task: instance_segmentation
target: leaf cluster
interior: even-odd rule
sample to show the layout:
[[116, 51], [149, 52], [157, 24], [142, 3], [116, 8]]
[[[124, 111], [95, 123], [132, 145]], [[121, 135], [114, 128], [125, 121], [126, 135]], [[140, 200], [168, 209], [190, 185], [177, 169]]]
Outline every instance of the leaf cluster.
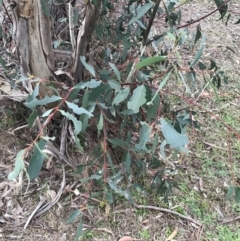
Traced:
[[[218, 99], [217, 88], [221, 87], [222, 80], [227, 84], [228, 78], [213, 59], [206, 61], [203, 57], [206, 42], [206, 38], [199, 24], [194, 32], [187, 27], [181, 29], [181, 8], [178, 1], [167, 0], [158, 6], [154, 19], [158, 24], [167, 23], [167, 27], [155, 36], [156, 29], [155, 24], [149, 24], [156, 2], [131, 0], [121, 8], [113, 2], [103, 0], [100, 19], [95, 28], [96, 37], [104, 46], [100, 65], [94, 66], [88, 63], [86, 56], [81, 56], [79, 60], [83, 64], [89, 78], [85, 81], [70, 87], [63, 86], [68, 95], [62, 96], [58, 94], [39, 99], [39, 82], [35, 87], [33, 92], [24, 104], [33, 111], [29, 118], [29, 126], [32, 126], [37, 116], [39, 106], [44, 106], [50, 103], [57, 103], [55, 108], [49, 109], [41, 115], [44, 129], [55, 114], [59, 113], [68, 119], [73, 127], [73, 133], [76, 146], [82, 153], [86, 149], [83, 144], [84, 136], [90, 132], [96, 132], [97, 139], [95, 149], [91, 151], [92, 155], [91, 162], [77, 167], [77, 172], [81, 173], [87, 165], [95, 165], [94, 172], [88, 178], [80, 179], [82, 183], [91, 180], [100, 191], [92, 192], [95, 196], [111, 204], [115, 201], [115, 194], [122, 196], [133, 204], [141, 195], [147, 195], [149, 191], [143, 182], [144, 178], [149, 169], [153, 173], [150, 188], [167, 199], [173, 188], [177, 186], [175, 179], [176, 171], [173, 166], [166, 165], [171, 158], [175, 157], [178, 152], [188, 153], [189, 138], [187, 136], [187, 128], [199, 128], [192, 102], [182, 103], [201, 91], [212, 87]], [[32, 146], [32, 155], [27, 173], [30, 180], [38, 176], [46, 156], [43, 150], [50, 138], [42, 131]], [[8, 179], [15, 179], [21, 171], [25, 169], [24, 160], [29, 148], [20, 151], [17, 155], [15, 169], [9, 174]], [[220, 0], [215, 0], [222, 20], [227, 12], [227, 4]], [[75, 211], [69, 218], [69, 222], [73, 222], [80, 215], [80, 211]], [[120, 10], [114, 19], [110, 17], [110, 10]], [[180, 102], [183, 108], [177, 109], [171, 108]], [[151, 30], [146, 37], [146, 28]], [[181, 95], [182, 89], [186, 96]]]

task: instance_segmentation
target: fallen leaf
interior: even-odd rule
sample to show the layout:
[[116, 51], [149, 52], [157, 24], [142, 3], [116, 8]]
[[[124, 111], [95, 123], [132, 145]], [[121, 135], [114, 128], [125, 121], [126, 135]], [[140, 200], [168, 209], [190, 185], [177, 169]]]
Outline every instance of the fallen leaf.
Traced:
[[134, 239], [129, 236], [125, 236], [120, 239], [118, 240], [121, 241], [134, 241], [132, 240]]
[[148, 219], [146, 219], [141, 222], [144, 224], [145, 224], [149, 222], [151, 220]]
[[105, 210], [105, 215], [108, 216], [109, 216], [110, 212], [110, 205], [107, 204]]
[[204, 192], [202, 191], [204, 191], [203, 186], [203, 181], [201, 177], [199, 180], [199, 187], [200, 191]]
[[77, 188], [73, 191], [76, 196], [80, 195], [80, 193], [78, 189]]
[[56, 192], [53, 190], [48, 190], [47, 194], [48, 192], [48, 194], [51, 198], [52, 201], [56, 196]]
[[171, 240], [176, 236], [178, 231], [178, 227], [176, 227], [174, 231], [172, 233], [166, 240], [166, 241], [170, 241]]

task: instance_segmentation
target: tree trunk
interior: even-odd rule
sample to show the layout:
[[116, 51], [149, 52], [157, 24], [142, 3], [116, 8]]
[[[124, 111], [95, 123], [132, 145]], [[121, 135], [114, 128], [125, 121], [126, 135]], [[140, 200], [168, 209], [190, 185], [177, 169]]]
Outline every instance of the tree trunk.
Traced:
[[[16, 43], [21, 62], [21, 72], [23, 76], [27, 77], [29, 74], [44, 80], [51, 80], [53, 77], [56, 81], [56, 76], [54, 73], [55, 62], [52, 44], [52, 35], [50, 17], [44, 13], [42, 3], [43, 0], [21, 0], [16, 2], [16, 6], [13, 11], [14, 15], [14, 24], [16, 27], [16, 33], [13, 33]], [[76, 45], [72, 54], [72, 62], [73, 64], [70, 71], [76, 84], [77, 83], [83, 80], [83, 66], [80, 60], [80, 56], [86, 56], [90, 39], [100, 10], [100, 0], [95, 6], [89, 0], [85, 7], [86, 7], [85, 16], [78, 33]], [[40, 95], [43, 99], [47, 95], [52, 95], [52, 90], [46, 87], [43, 80], [40, 90]], [[44, 5], [48, 5], [46, 1]], [[71, 35], [72, 38], [75, 37]]]
[[18, 2], [16, 7], [17, 29], [16, 41], [22, 63], [22, 74], [25, 75], [29, 74], [45, 79], [49, 79], [51, 73], [54, 69], [54, 55], [52, 47], [51, 32], [50, 21], [50, 17], [44, 14], [42, 9], [40, 0], [27, 0], [21, 3]]

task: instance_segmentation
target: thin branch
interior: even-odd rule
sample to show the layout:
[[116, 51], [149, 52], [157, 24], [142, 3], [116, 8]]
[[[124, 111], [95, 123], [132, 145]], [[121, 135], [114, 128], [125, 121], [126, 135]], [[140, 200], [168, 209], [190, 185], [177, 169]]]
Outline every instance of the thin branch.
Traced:
[[187, 216], [183, 215], [179, 213], [169, 209], [161, 208], [153, 206], [145, 205], [138, 205], [136, 204], [133, 206], [139, 209], [142, 208], [155, 210], [168, 213], [175, 215], [181, 218], [196, 224], [196, 225], [201, 226], [203, 225], [199, 222]]
[[[181, 29], [182, 28], [187, 27], [204, 19], [208, 17], [219, 10], [230, 1], [232, 0], [227, 0], [218, 7], [214, 10], [207, 14], [203, 16], [198, 19], [183, 25], [177, 27], [177, 29]], [[153, 38], [153, 39], [147, 42], [146, 46], [150, 44], [154, 41], [156, 41], [162, 37], [163, 37], [163, 34], [159, 35], [158, 35], [154, 37]]]
[[68, 120], [65, 116], [62, 122], [62, 125], [61, 138], [60, 152], [64, 157], [64, 155], [66, 148], [66, 140], [67, 134], [68, 124]]
[[137, 65], [139, 61], [141, 56], [142, 56], [145, 49], [147, 45], [147, 39], [150, 31], [157, 12], [157, 10], [161, 1], [162, 0], [157, 0], [156, 2], [151, 16], [146, 30], [145, 30], [143, 38], [140, 49], [140, 53], [138, 57], [135, 60], [132, 67], [130, 72], [127, 78], [126, 82], [129, 83], [136, 69], [136, 65]]
[[72, 45], [72, 49], [74, 49], [76, 45], [76, 42], [74, 34], [74, 30], [73, 15], [73, 7], [71, 2], [69, 2], [69, 30], [71, 43]]
[[141, 47], [141, 54], [142, 56], [142, 52], [143, 52], [146, 45], [149, 33], [153, 24], [153, 22], [155, 18], [158, 8], [160, 4], [161, 0], [157, 0], [155, 4], [154, 8], [149, 21], [147, 28], [144, 33]]
[[214, 148], [219, 149], [225, 151], [229, 151], [229, 149], [227, 148], [225, 148], [218, 146], [215, 145], [207, 142], [203, 140], [202, 141], [203, 143]]
[[218, 221], [222, 223], [220, 224], [228, 224], [228, 223], [240, 220], [240, 216], [238, 216], [234, 218], [225, 219], [221, 219]]

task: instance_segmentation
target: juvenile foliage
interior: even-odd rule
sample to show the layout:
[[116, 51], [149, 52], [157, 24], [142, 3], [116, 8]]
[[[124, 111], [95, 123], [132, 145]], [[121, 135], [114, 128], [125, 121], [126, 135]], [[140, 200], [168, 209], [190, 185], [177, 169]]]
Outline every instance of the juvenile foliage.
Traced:
[[[178, 1], [141, 1], [131, 0], [125, 5], [120, 1], [111, 1], [103, 0], [101, 4], [101, 10], [98, 20], [95, 24], [95, 35], [91, 37], [94, 44], [98, 41], [99, 47], [91, 46], [92, 50], [84, 56], [80, 56], [78, 60], [84, 66], [84, 78], [79, 83], [75, 83], [71, 86], [59, 82], [55, 88], [50, 84], [56, 94], [41, 96], [39, 87], [43, 80], [39, 79], [32, 80], [36, 85], [24, 104], [33, 111], [28, 120], [30, 128], [38, 116], [40, 107], [44, 106], [48, 109], [41, 114], [42, 129], [32, 145], [26, 150], [21, 150], [16, 157], [15, 170], [8, 175], [9, 180], [16, 178], [20, 172], [26, 170], [24, 162], [27, 151], [33, 151], [27, 172], [31, 180], [39, 175], [46, 156], [43, 150], [46, 144], [45, 130], [54, 116], [58, 113], [67, 118], [73, 127], [73, 134], [76, 146], [82, 152], [87, 151], [84, 145], [84, 138], [87, 134], [96, 132], [95, 149], [90, 151], [92, 155], [90, 163], [76, 167], [80, 174], [87, 166], [96, 165], [91, 176], [81, 179], [82, 184], [91, 179], [98, 190], [97, 195], [109, 204], [114, 203], [114, 193], [122, 196], [133, 203], [137, 200], [136, 192], [148, 193], [141, 180], [149, 168], [154, 171], [150, 187], [167, 200], [172, 190], [177, 184], [174, 178], [177, 172], [164, 164], [164, 160], [179, 152], [188, 152], [189, 139], [186, 133], [193, 128], [199, 128], [195, 115], [192, 97], [199, 95], [207, 83], [208, 88], [213, 88], [217, 96], [216, 88], [220, 88], [222, 81], [226, 83], [228, 79], [213, 60], [208, 61], [202, 60], [206, 39], [199, 24], [194, 31], [188, 29], [188, 25], [181, 25], [181, 6]], [[228, 11], [227, 1], [215, 0], [216, 6], [220, 14], [220, 19], [224, 20]], [[81, 213], [79, 209], [70, 215], [68, 223], [74, 222]], [[45, 0], [41, 0], [44, 15], [50, 15], [48, 4]], [[99, 6], [98, 1], [89, 1], [85, 5], [86, 12], [92, 6]], [[183, 108], [175, 110], [171, 107], [179, 101], [185, 104]], [[182, 59], [182, 54], [179, 50], [184, 48], [187, 52], [188, 60]], [[82, 233], [82, 220], [77, 230], [77, 239]], [[72, 83], [69, 72], [63, 71], [66, 78]], [[237, 202], [239, 200], [239, 189], [235, 189]], [[63, 44], [71, 45], [70, 39]], [[1, 64], [5, 66], [4, 60], [0, 57]], [[48, 108], [48, 105], [54, 103], [54, 107]]]

